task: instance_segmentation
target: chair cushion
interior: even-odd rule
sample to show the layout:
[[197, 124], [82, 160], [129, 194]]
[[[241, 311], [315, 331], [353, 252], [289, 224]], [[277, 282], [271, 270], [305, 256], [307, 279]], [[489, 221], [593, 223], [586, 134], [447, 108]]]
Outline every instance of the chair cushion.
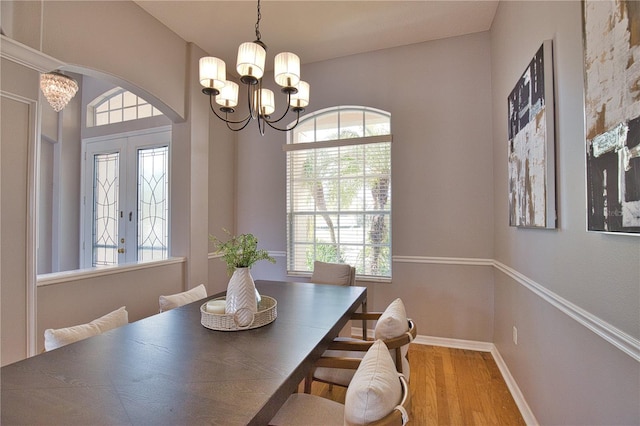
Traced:
[[200, 285], [187, 291], [167, 296], [161, 295], [159, 298], [159, 302], [160, 312], [162, 312], [173, 309], [178, 307], [207, 297], [207, 293], [205, 285], [200, 283]]
[[52, 350], [65, 345], [90, 337], [100, 334], [112, 329], [128, 324], [128, 313], [124, 306], [88, 323], [59, 329], [47, 329], [44, 333], [44, 343], [46, 351]]
[[344, 423], [344, 405], [334, 401], [317, 396], [301, 393], [293, 393], [287, 400], [279, 410], [275, 417], [269, 423], [270, 425], [283, 426], [297, 426], [301, 425], [314, 426], [324, 426], [337, 425], [342, 426]]
[[377, 340], [365, 354], [352, 380], [347, 389], [345, 400], [344, 419], [344, 425], [363, 425], [379, 420], [391, 413], [400, 402], [402, 398], [402, 387], [393, 361], [386, 346], [383, 341]]
[[314, 261], [314, 269], [310, 281], [314, 283], [340, 285], [347, 286], [351, 285], [351, 266], [347, 264], [333, 263], [329, 263], [317, 261]]
[[[352, 369], [317, 367], [314, 372], [313, 377], [319, 380], [347, 387], [351, 381], [356, 371]], [[323, 357], [333, 357], [362, 358], [366, 352], [362, 351], [351, 351], [327, 350], [323, 353]], [[338, 337], [333, 341], [360, 341], [358, 339]]]
[[[313, 375], [314, 379], [347, 387], [353, 378], [356, 370], [349, 369], [337, 368], [317, 367]], [[363, 358], [364, 352], [360, 351], [345, 351], [327, 350], [322, 356], [329, 357]], [[410, 365], [406, 356], [402, 356], [402, 371], [408, 381], [410, 373]], [[389, 350], [390, 354], [395, 364], [394, 351]]]

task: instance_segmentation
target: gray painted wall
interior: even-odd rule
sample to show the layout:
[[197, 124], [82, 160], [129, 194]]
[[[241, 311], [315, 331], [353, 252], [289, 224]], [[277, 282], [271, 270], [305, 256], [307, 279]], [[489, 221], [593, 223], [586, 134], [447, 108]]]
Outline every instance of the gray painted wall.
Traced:
[[[303, 78], [311, 83], [311, 107], [307, 112], [340, 105], [361, 105], [390, 111], [393, 137], [392, 149], [393, 247], [394, 257], [392, 283], [357, 283], [368, 286], [369, 309], [383, 310], [396, 296], [402, 298], [422, 335], [484, 341], [493, 341], [493, 270], [488, 266], [445, 264], [444, 257], [463, 260], [492, 258], [493, 246], [493, 208], [490, 91], [490, 53], [489, 34], [485, 32], [466, 36], [384, 50], [304, 65], [302, 70]], [[255, 128], [242, 133], [238, 139], [237, 204], [238, 231], [256, 233], [263, 248], [277, 252], [286, 252], [286, 156], [280, 147], [286, 142], [285, 135], [271, 131], [261, 138]], [[263, 261], [253, 269], [255, 278], [300, 280], [300, 277], [286, 277], [286, 258], [280, 255], [275, 266]], [[398, 258], [405, 256], [419, 257], [419, 263], [405, 263]]]
[[[495, 259], [551, 292], [632, 338], [640, 338], [640, 237], [586, 233], [585, 147], [583, 103], [582, 27], [580, 1], [565, 2], [501, 2], [491, 30], [494, 189]], [[524, 287], [521, 283], [500, 272], [496, 272], [495, 293], [494, 341], [540, 424], [640, 424], [640, 364]], [[507, 96], [544, 39], [554, 39], [556, 98], [556, 164], [559, 226], [557, 230], [527, 230], [508, 227], [507, 184]], [[512, 326], [518, 327], [518, 346], [512, 343]]]

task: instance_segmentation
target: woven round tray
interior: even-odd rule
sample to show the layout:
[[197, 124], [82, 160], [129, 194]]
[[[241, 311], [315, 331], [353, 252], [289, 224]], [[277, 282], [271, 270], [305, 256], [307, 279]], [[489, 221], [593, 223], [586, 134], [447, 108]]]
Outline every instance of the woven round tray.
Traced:
[[[254, 315], [253, 320], [248, 326], [239, 326], [237, 322], [237, 315], [239, 311], [234, 314], [217, 314], [206, 312], [206, 302], [200, 307], [201, 315], [201, 324], [207, 328], [220, 331], [233, 331], [253, 329], [266, 325], [274, 321], [277, 316], [277, 301], [273, 298], [262, 295], [260, 303], [258, 305], [258, 311]], [[207, 300], [224, 300], [224, 297]]]

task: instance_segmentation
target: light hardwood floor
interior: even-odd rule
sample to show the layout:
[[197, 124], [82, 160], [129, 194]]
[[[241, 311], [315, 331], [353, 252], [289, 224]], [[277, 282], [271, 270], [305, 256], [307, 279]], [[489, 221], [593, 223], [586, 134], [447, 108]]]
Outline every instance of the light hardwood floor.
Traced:
[[[412, 394], [412, 413], [409, 425], [526, 425], [511, 395], [493, 358], [490, 353], [415, 344], [410, 344], [409, 357], [411, 368], [410, 387]], [[327, 385], [313, 382], [312, 393], [343, 403], [347, 389], [336, 386], [330, 391]]]

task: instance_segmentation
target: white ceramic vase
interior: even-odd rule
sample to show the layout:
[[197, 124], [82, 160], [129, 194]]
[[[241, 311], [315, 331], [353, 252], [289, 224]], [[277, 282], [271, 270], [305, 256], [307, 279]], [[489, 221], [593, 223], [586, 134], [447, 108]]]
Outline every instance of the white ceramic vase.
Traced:
[[234, 319], [238, 327], [249, 327], [253, 321], [254, 315], [258, 310], [257, 306], [259, 294], [255, 288], [255, 284], [248, 268], [236, 268], [228, 284], [226, 296], [225, 309], [225, 314], [234, 314]]

